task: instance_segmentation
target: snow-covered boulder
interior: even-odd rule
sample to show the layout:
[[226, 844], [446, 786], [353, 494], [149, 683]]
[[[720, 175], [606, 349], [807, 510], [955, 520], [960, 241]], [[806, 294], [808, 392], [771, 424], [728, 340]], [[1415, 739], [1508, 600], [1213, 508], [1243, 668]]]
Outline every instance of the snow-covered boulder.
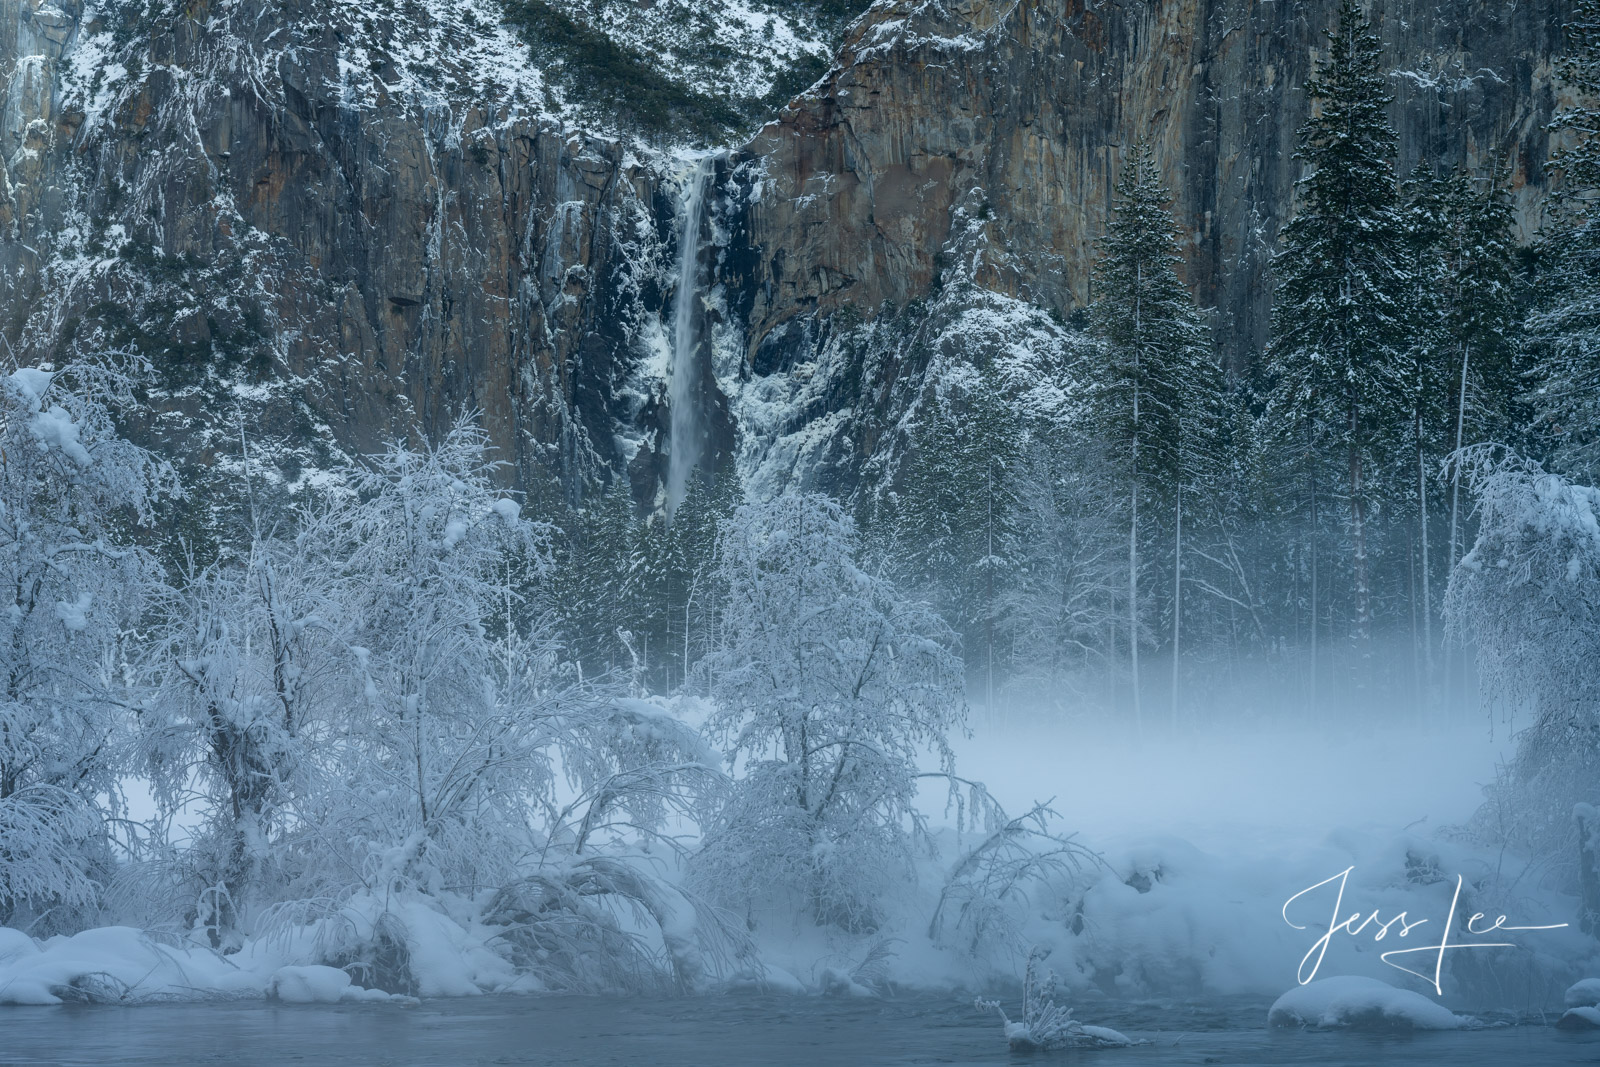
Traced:
[[1564, 998], [1568, 1009], [1556, 1024], [1558, 1028], [1570, 1030], [1587, 1030], [1600, 1029], [1600, 978], [1584, 978], [1567, 989]]
[[390, 995], [382, 990], [368, 989], [353, 985], [350, 976], [341, 969], [320, 965], [280, 967], [268, 980], [266, 990], [268, 997], [287, 1003], [332, 1003], [367, 1000], [384, 1001], [391, 999]]
[[1585, 978], [1575, 983], [1566, 990], [1565, 997], [1565, 1003], [1567, 1007], [1600, 1007], [1600, 978]]
[[1600, 1029], [1600, 1008], [1592, 1006], [1578, 1006], [1568, 1009], [1556, 1023], [1557, 1028], [1567, 1030], [1593, 1030]]
[[1377, 979], [1355, 976], [1337, 976], [1318, 980], [1293, 989], [1279, 997], [1269, 1011], [1268, 1021], [1270, 1026], [1382, 1030], [1452, 1030], [1474, 1025], [1471, 1017], [1459, 1016], [1421, 994], [1399, 988]]

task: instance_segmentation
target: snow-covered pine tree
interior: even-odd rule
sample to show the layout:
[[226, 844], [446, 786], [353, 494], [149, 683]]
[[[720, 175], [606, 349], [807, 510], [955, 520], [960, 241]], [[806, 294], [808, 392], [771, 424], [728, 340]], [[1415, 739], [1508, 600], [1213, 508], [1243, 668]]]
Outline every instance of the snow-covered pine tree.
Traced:
[[583, 506], [566, 512], [556, 550], [550, 588], [563, 639], [586, 675], [595, 677], [615, 670], [637, 675], [641, 685], [646, 667], [639, 629], [639, 612], [631, 577], [631, 566], [641, 532], [627, 480], [619, 478], [602, 493], [591, 496]]
[[1327, 62], [1307, 86], [1314, 114], [1301, 129], [1296, 157], [1307, 165], [1297, 212], [1284, 229], [1275, 266], [1277, 276], [1272, 337], [1264, 367], [1270, 384], [1263, 423], [1269, 446], [1307, 455], [1305, 478], [1322, 485], [1342, 465], [1354, 604], [1354, 635], [1362, 655], [1369, 654], [1373, 614], [1369, 520], [1384, 487], [1379, 482], [1383, 446], [1403, 434], [1410, 414], [1404, 360], [1410, 328], [1408, 257], [1394, 174], [1395, 134], [1386, 112], [1391, 101], [1380, 62], [1381, 46], [1357, 0], [1342, 0]]
[[901, 464], [889, 518], [888, 572], [904, 586], [928, 597], [959, 633], [970, 676], [983, 682], [986, 710], [993, 714], [998, 671], [1007, 657], [1001, 643], [1007, 628], [1002, 617], [1015, 574], [1016, 508], [1012, 470], [1019, 457], [1029, 429], [1026, 418], [1007, 399], [989, 367], [963, 363], [950, 368], [926, 390], [911, 423], [908, 453]]
[[648, 680], [656, 691], [669, 692], [688, 684], [693, 664], [710, 649], [717, 605], [715, 556], [718, 530], [743, 493], [736, 474], [728, 470], [713, 478], [698, 470], [691, 472], [684, 496], [670, 520], [660, 512], [637, 524], [628, 563], [628, 600], [635, 610], [634, 630], [641, 649], [649, 652]]
[[696, 882], [728, 904], [744, 907], [793, 891], [818, 922], [858, 931], [874, 929], [881, 920], [882, 893], [910, 865], [910, 845], [922, 822], [915, 806], [919, 755], [930, 750], [947, 770], [952, 757], [945, 737], [965, 719], [960, 660], [950, 651], [953, 634], [930, 608], [905, 600], [889, 583], [860, 569], [855, 526], [835, 502], [819, 494], [790, 494], [739, 508], [723, 529], [718, 565], [727, 589], [724, 648], [710, 659], [716, 711], [706, 723], [707, 734], [745, 767], [722, 810], [709, 826], [696, 869]]
[[111, 410], [131, 403], [132, 379], [111, 367], [74, 364], [53, 371], [21, 367], [0, 380], [0, 574], [11, 598], [0, 656], [0, 925], [28, 925], [48, 911], [50, 918], [34, 930], [71, 926], [76, 912], [94, 904], [111, 855], [100, 797], [118, 803], [126, 734], [132, 723], [128, 638], [159, 575], [154, 559], [130, 537], [133, 526], [150, 523], [156, 496], [173, 489], [167, 468], [117, 434]]
[[1600, 98], [1600, 0], [1577, 0], [1566, 28], [1571, 46], [1558, 71], [1573, 104], [1559, 112], [1551, 128], [1571, 141], [1552, 158], [1553, 185], [1545, 233], [1539, 249], [1542, 265], [1538, 297], [1529, 321], [1530, 332], [1538, 344], [1534, 392], [1529, 400], [1536, 416], [1535, 427], [1554, 467], [1593, 484], [1600, 480], [1600, 194], [1600, 110], [1591, 103]]
[[1408, 258], [1406, 307], [1411, 317], [1410, 343], [1403, 354], [1410, 412], [1409, 448], [1394, 450], [1390, 477], [1395, 485], [1409, 485], [1414, 524], [1411, 589], [1414, 648], [1419, 648], [1417, 689], [1425, 707], [1431, 707], [1435, 696], [1435, 664], [1433, 574], [1439, 555], [1432, 551], [1437, 525], [1430, 525], [1439, 495], [1435, 473], [1446, 448], [1453, 342], [1449, 282], [1452, 278], [1445, 248], [1451, 233], [1451, 187], [1449, 181], [1436, 176], [1431, 165], [1423, 160], [1401, 187], [1401, 208]]
[[[1126, 603], [1134, 714], [1138, 729], [1143, 729], [1139, 648], [1147, 637], [1147, 625], [1141, 613], [1147, 595], [1141, 586], [1144, 544], [1173, 517], [1173, 603], [1181, 601], [1182, 513], [1185, 485], [1210, 449], [1202, 443], [1214, 434], [1213, 421], [1204, 413], [1222, 389], [1208, 328], [1176, 271], [1181, 259], [1168, 191], [1149, 145], [1141, 142], [1123, 165], [1112, 216], [1095, 270], [1096, 299], [1091, 312], [1105, 362], [1091, 378], [1090, 420], [1101, 440], [1108, 444], [1124, 494], [1123, 516], [1127, 534]], [[1174, 643], [1179, 642], [1180, 613], [1172, 614]]]
[[[1514, 217], [1504, 176], [1497, 172], [1479, 180], [1458, 169], [1446, 181], [1443, 242], [1445, 323], [1443, 360], [1447, 399], [1441, 456], [1458, 452], [1467, 445], [1488, 441], [1518, 442], [1527, 424], [1519, 398], [1525, 387], [1517, 368], [1522, 310], [1518, 296]], [[1448, 532], [1444, 547], [1446, 577], [1459, 562], [1471, 537], [1462, 498], [1460, 466], [1448, 466]], [[1456, 668], [1456, 646], [1446, 644], [1445, 682], [1451, 702], [1463, 683]]]
[[[1498, 170], [1477, 178], [1458, 168], [1446, 181], [1444, 251], [1446, 273], [1444, 298], [1448, 316], [1446, 333], [1450, 346], [1451, 382], [1448, 429], [1453, 449], [1480, 441], [1516, 441], [1523, 429], [1519, 395], [1524, 388], [1516, 366], [1522, 309], [1519, 302], [1515, 218], [1505, 174]], [[1454, 529], [1458, 510], [1453, 500], [1451, 508]], [[1451, 554], [1451, 565], [1460, 557]]]

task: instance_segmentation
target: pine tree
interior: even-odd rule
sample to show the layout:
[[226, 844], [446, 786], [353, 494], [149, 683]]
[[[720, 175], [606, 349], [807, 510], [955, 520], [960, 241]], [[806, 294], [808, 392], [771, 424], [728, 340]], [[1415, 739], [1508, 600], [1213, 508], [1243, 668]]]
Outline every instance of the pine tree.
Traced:
[[1396, 138], [1386, 112], [1391, 101], [1380, 64], [1380, 44], [1356, 0], [1343, 0], [1327, 64], [1307, 86], [1314, 113], [1301, 130], [1297, 155], [1311, 170], [1300, 182], [1300, 209], [1282, 233], [1272, 339], [1265, 363], [1270, 385], [1263, 429], [1277, 447], [1306, 451], [1313, 496], [1325, 475], [1319, 469], [1337, 455], [1343, 462], [1358, 647], [1368, 655], [1373, 613], [1368, 521], [1382, 486], [1375, 484], [1382, 449], [1406, 423], [1408, 384], [1404, 369], [1410, 322], [1405, 226], [1399, 210], [1393, 168]]
[[[1179, 611], [1183, 491], [1215, 430], [1205, 413], [1210, 398], [1220, 394], [1221, 375], [1213, 359], [1208, 330], [1176, 271], [1181, 260], [1168, 194], [1149, 145], [1140, 144], [1123, 167], [1111, 220], [1095, 271], [1097, 298], [1091, 320], [1104, 343], [1090, 418], [1098, 434], [1121, 459], [1126, 496], [1128, 633], [1136, 725], [1143, 730], [1139, 648], [1146, 635], [1141, 616], [1141, 542], [1149, 535], [1150, 520], [1141, 518], [1141, 503], [1171, 507], [1174, 518], [1174, 602]], [[1174, 612], [1174, 650], [1177, 654], [1179, 613]]]
[[1439, 459], [1449, 391], [1448, 354], [1452, 346], [1452, 319], [1448, 288], [1450, 268], [1445, 251], [1451, 231], [1452, 182], [1437, 178], [1425, 160], [1401, 188], [1407, 252], [1407, 308], [1411, 317], [1411, 340], [1405, 360], [1411, 418], [1411, 448], [1394, 452], [1397, 464], [1395, 485], [1411, 484], [1414, 494], [1421, 596], [1414, 580], [1412, 591], [1414, 648], [1417, 642], [1416, 625], [1420, 620], [1422, 661], [1418, 671], [1422, 696], [1431, 701], [1435, 671], [1434, 662], [1432, 574], [1433, 564], [1429, 523], [1432, 500], [1429, 475]]
[[[1541, 254], [1540, 298], [1529, 321], [1530, 331], [1540, 346], [1534, 394], [1529, 398], [1536, 415], [1536, 426], [1555, 468], [1592, 482], [1600, 475], [1600, 204], [1594, 195], [1600, 184], [1600, 109], [1583, 102], [1562, 110], [1552, 124], [1552, 131], [1573, 138], [1573, 144], [1554, 156], [1550, 165], [1556, 179]], [[1584, 102], [1600, 99], [1600, 0], [1578, 0], [1566, 28], [1572, 48], [1558, 71], [1571, 96]]]
[[594, 675], [635, 666], [633, 635], [639, 623], [628, 578], [639, 526], [627, 480], [618, 478], [604, 494], [591, 498], [590, 506], [567, 512], [552, 584], [552, 597], [563, 635], [586, 674]]
[[[1515, 267], [1514, 217], [1503, 175], [1497, 173], [1479, 182], [1459, 170], [1448, 179], [1445, 201], [1444, 272], [1445, 337], [1449, 403], [1445, 413], [1449, 453], [1458, 455], [1465, 446], [1487, 440], [1512, 441], [1517, 436], [1517, 398], [1521, 383], [1515, 365], [1520, 315]], [[1449, 470], [1449, 511], [1446, 567], [1452, 573], [1465, 551], [1460, 468], [1457, 462]], [[1454, 667], [1454, 645], [1447, 647], [1446, 682], [1453, 690], [1460, 682]]]

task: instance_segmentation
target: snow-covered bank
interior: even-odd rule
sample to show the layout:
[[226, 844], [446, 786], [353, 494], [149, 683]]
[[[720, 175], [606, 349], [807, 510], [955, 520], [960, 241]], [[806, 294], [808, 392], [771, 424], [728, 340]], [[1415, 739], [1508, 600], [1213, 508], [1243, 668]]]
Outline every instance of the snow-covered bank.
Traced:
[[[1312, 992], [1349, 991], [1352, 976], [1457, 1009], [1533, 1010], [1558, 1006], [1568, 983], [1600, 970], [1596, 943], [1573, 928], [1506, 934], [1516, 947], [1450, 957], [1443, 971], [1443, 996], [1379, 958], [1391, 948], [1425, 944], [1444, 923], [1461, 875], [1456, 930], [1475, 912], [1509, 915], [1508, 925], [1552, 925], [1573, 920], [1577, 902], [1541, 886], [1536, 868], [1437, 827], [1462, 817], [1489, 754], [1470, 745], [1405, 777], [1394, 774], [1414, 752], [1375, 757], [1355, 745], [1319, 747], [1303, 736], [1210, 742], [1188, 763], [1161, 749], [1106, 748], [1094, 758], [1065, 761], [1071, 741], [1042, 732], [1031, 745], [981, 735], [960, 754], [962, 772], [986, 779], [1014, 812], [1028, 799], [1056, 796], [1057, 830], [1072, 831], [1101, 857], [1069, 873], [1028, 881], [977, 908], [939, 907], [952, 873], [983, 835], [957, 834], [938, 794], [922, 798], [939, 853], [919, 857], [915, 880], [897, 881], [881, 902], [885, 921], [871, 934], [820, 926], [799, 913], [755, 910], [738, 919], [749, 935], [748, 953], [708, 962], [696, 989], [866, 996], [897, 989], [997, 991], [1013, 988], [1030, 949], [1041, 948], [1073, 1001], [1099, 997], [1242, 995], [1269, 997], [1294, 989], [1280, 1006], [1311, 1026], [1360, 1011], [1349, 998], [1311, 1004]], [[119, 1000], [274, 996], [285, 1001], [349, 999], [373, 987], [429, 997], [547, 990], [517, 963], [514, 927], [488, 917], [487, 898], [432, 898], [420, 895], [356, 898], [291, 923], [286, 915], [224, 958], [201, 945], [112, 927], [39, 943], [13, 930], [0, 935], [0, 1003], [47, 1003], [64, 999]], [[1381, 943], [1372, 934], [1332, 938], [1311, 985], [1298, 987], [1307, 953], [1328, 928], [1335, 885], [1303, 896], [1285, 915], [1289, 898], [1346, 870], [1341, 913], [1428, 920], [1405, 941], [1397, 928]], [[1303, 790], [1276, 806], [1249, 809], [1249, 800], [1306, 761], [1320, 752], [1323, 788]], [[624, 920], [623, 928], [659, 959], [669, 951], [658, 925]], [[1361, 787], [1333, 789], [1346, 758]], [[693, 936], [691, 915], [667, 924], [679, 938]], [[1414, 751], [1444, 753], [1444, 745], [1417, 736]], [[662, 885], [678, 882], [679, 870], [660, 867]], [[1206, 779], [1233, 774], [1232, 791]], [[1013, 753], [1010, 774], [998, 756]]]

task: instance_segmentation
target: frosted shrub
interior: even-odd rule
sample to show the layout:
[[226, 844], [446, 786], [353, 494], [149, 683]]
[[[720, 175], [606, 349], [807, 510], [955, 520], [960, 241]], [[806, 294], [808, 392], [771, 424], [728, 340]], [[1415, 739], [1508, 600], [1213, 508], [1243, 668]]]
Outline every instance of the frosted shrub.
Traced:
[[695, 869], [698, 882], [729, 903], [746, 906], [782, 887], [792, 887], [817, 921], [861, 932], [880, 923], [879, 901], [892, 879], [909, 868], [912, 837], [922, 829], [914, 802], [919, 752], [930, 749], [948, 769], [951, 758], [945, 735], [964, 718], [960, 661], [950, 652], [951, 633], [929, 609], [901, 598], [890, 584], [858, 567], [856, 530], [834, 501], [808, 493], [742, 506], [725, 526], [719, 552], [720, 577], [728, 591], [724, 617], [725, 647], [706, 663], [716, 710], [706, 724], [709, 736], [743, 764], [743, 773], [710, 826]]
[[1058, 886], [1076, 875], [1085, 864], [1101, 862], [1098, 856], [1069, 835], [1055, 833], [1050, 823], [1057, 815], [1048, 802], [1037, 804], [1019, 817], [1008, 818], [985, 792], [981, 798], [993, 828], [957, 860], [948, 876], [928, 927], [928, 938], [936, 944], [952, 944], [975, 956], [990, 946], [1011, 950], [1020, 946], [1020, 919], [1032, 893]]
[[1493, 788], [1478, 820], [1492, 835], [1548, 855], [1575, 859], [1573, 804], [1600, 800], [1600, 556], [1600, 491], [1547, 472], [1536, 463], [1483, 448], [1466, 450], [1457, 457], [1479, 504], [1480, 524], [1477, 542], [1453, 575], [1445, 604], [1450, 630], [1476, 647], [1481, 685], [1486, 698], [1509, 709], [1533, 714], [1515, 757]]
[[1039, 970], [1046, 954], [1034, 949], [1028, 956], [1023, 983], [1021, 1019], [1010, 1020], [998, 1001], [978, 999], [975, 1003], [977, 1008], [995, 1011], [1001, 1020], [1009, 1047], [1016, 1052], [1048, 1051], [1075, 1048], [1102, 1048], [1125, 1047], [1135, 1043], [1115, 1030], [1094, 1026], [1087, 1026], [1074, 1019], [1070, 1008], [1056, 1004], [1052, 991], [1058, 979], [1054, 972]]
[[130, 401], [128, 380], [110, 369], [73, 365], [54, 372], [25, 368], [0, 379], [0, 578], [12, 599], [3, 609], [7, 636], [0, 648], [0, 925], [20, 924], [49, 911], [49, 927], [70, 923], [72, 910], [92, 904], [109, 861], [108, 838], [95, 797], [118, 797], [120, 755], [131, 698], [125, 675], [125, 643], [155, 573], [154, 561], [125, 534], [130, 525], [150, 521], [152, 500], [168, 483], [166, 470], [115, 432], [109, 408]]

